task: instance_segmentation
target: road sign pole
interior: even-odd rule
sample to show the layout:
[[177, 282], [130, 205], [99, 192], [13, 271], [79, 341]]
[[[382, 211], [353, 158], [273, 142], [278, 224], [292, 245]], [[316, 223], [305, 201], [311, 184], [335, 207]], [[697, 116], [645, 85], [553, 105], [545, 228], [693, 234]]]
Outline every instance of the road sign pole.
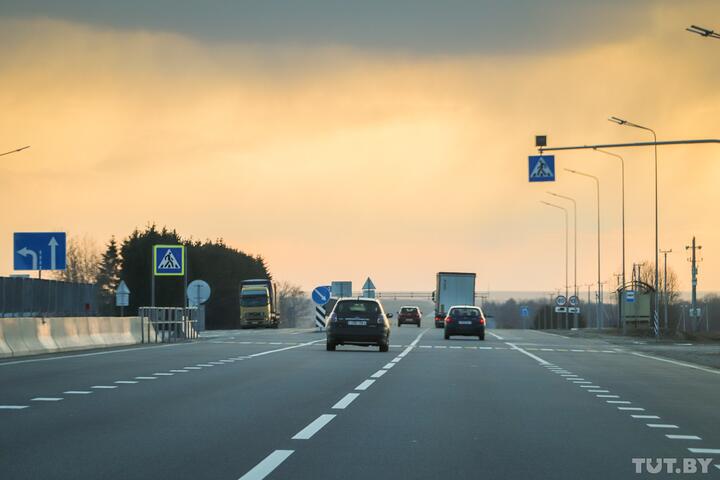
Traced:
[[183, 304], [187, 309], [189, 306], [189, 301], [187, 293], [188, 287], [188, 274], [189, 266], [187, 262], [187, 248], [183, 249], [184, 275], [184, 280], [183, 295], [184, 299]]

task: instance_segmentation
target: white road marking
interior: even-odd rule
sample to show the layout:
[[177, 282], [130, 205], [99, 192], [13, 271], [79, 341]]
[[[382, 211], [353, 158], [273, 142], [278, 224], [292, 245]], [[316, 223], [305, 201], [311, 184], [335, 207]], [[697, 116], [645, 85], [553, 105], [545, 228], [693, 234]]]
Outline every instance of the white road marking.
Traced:
[[214, 367], [214, 365], [210, 364], [197, 364], [198, 367]]
[[389, 369], [395, 366], [396, 364], [391, 362], [387, 364], [382, 368], [385, 369]]
[[370, 387], [375, 381], [376, 380], [365, 380], [354, 389], [356, 390], [363, 391]]
[[618, 410], [627, 411], [645, 411], [645, 409], [640, 407], [617, 407]]
[[668, 363], [678, 366], [695, 369], [709, 373], [716, 374], [720, 374], [720, 370], [712, 369], [703, 367], [689, 363], [666, 359], [650, 355], [643, 354], [636, 352], [631, 352], [633, 355]]
[[514, 344], [507, 342], [505, 342], [511, 349], [519, 351], [519, 352], [524, 354], [537, 361], [542, 365], [546, 365], [550, 363], [537, 356], [519, 347]]
[[578, 384], [591, 384], [592, 382], [584, 380], [573, 380], [573, 383]]
[[387, 374], [387, 370], [383, 370], [381, 369], [374, 373], [369, 377], [374, 378], [378, 378], [382, 377], [386, 372]]
[[620, 398], [620, 396], [618, 395], [596, 395], [597, 398]]
[[[307, 346], [326, 341], [324, 338], [320, 340], [316, 340], [295, 345], [278, 349], [271, 350], [257, 353], [245, 356], [248, 358], [253, 358], [270, 354], [288, 350], [293, 349], [300, 348], [304, 346]], [[214, 362], [209, 362], [212, 363]]]
[[402, 360], [402, 358], [398, 357], [395, 358], [390, 362], [395, 363], [396, 363]]
[[198, 345], [195, 343], [175, 343], [173, 344], [167, 344], [144, 347], [130, 348], [115, 350], [97, 352], [81, 354], [67, 355], [52, 357], [48, 357], [36, 359], [20, 360], [0, 363], [0, 367], [20, 364], [59, 360], [67, 359], [88, 357], [93, 356], [123, 353], [154, 348], [167, 348], [190, 345]]
[[702, 440], [702, 438], [698, 436], [692, 435], [682, 435], [666, 434], [665, 436], [670, 439], [683, 440]]
[[432, 346], [428, 345], [422, 345], [418, 348], [432, 348]]
[[31, 401], [33, 401], [54, 402], [63, 400], [63, 398], [57, 397], [35, 397], [37, 398], [32, 398]]
[[280, 345], [284, 343], [280, 342], [270, 342], [267, 344], [272, 345]]
[[173, 376], [174, 374], [175, 373], [158, 372], [157, 373], [153, 373], [154, 376]]
[[600, 388], [599, 386], [595, 385], [579, 385], [581, 389], [582, 388]]
[[293, 450], [276, 450], [269, 455], [262, 461], [245, 474], [238, 480], [262, 480], [273, 471], [295, 451]]
[[447, 346], [435, 346], [432, 348], [443, 349], [447, 348]]
[[668, 424], [649, 424], [651, 423], [645, 425], [649, 426], [647, 427], [654, 428], [658, 428], [675, 429], [680, 428], [676, 425]]
[[589, 389], [591, 390], [586, 390], [587, 392], [598, 393], [609, 393], [609, 390], [599, 389]]
[[406, 356], [418, 343], [422, 337], [429, 329], [425, 329], [420, 333], [417, 336], [399, 355], [398, 353], [398, 357], [402, 358]]
[[124, 381], [120, 380], [122, 381], [116, 381], [113, 383], [120, 384], [136, 384], [140, 382], [136, 381]]
[[291, 438], [294, 440], [306, 440], [311, 438], [334, 418], [337, 416], [334, 414], [322, 414], [316, 419], [303, 429]]
[[688, 449], [691, 453], [708, 454], [712, 454], [710, 455], [716, 454], [720, 455], [720, 449], [697, 448], [688, 448]]
[[462, 347], [460, 346], [451, 346], [448, 348], [453, 349], [462, 349]]
[[626, 404], [624, 405], [632, 404], [632, 402], [631, 401], [613, 400], [607, 400], [606, 403], [611, 404]]
[[[215, 361], [210, 361], [212, 362], [208, 362], [212, 365], [224, 365], [224, 363], [223, 362]], [[172, 369], [171, 371], [173, 371]]]
[[390, 344], [392, 345], [388, 345], [392, 348], [398, 348], [402, 347], [402, 345]]
[[585, 350], [581, 349], [572, 349], [569, 351], [574, 352], [585, 352]]
[[84, 395], [94, 393], [91, 391], [80, 391], [70, 390], [72, 391], [67, 391], [63, 392], [64, 394], [77, 395]]
[[203, 367], [195, 366], [185, 366], [187, 367], [183, 367], [183, 369], [188, 370], [201, 370], [202, 368]]
[[490, 331], [486, 332], [499, 340], [504, 340], [504, 338]]
[[21, 405], [0, 405], [0, 410], [18, 410], [22, 409], [29, 408], [29, 406]]
[[188, 371], [189, 370], [179, 369], [171, 369], [170, 372], [177, 373], [187, 373]]
[[98, 389], [115, 389], [119, 387], [115, 386], [112, 386], [100, 385], [96, 385], [98, 386], [93, 386], [89, 388]]
[[331, 408], [335, 409], [344, 409], [358, 397], [360, 395], [357, 393], [349, 393], [346, 395]]
[[554, 349], [546, 348], [542, 348], [539, 350], [544, 351], [555, 351]]
[[135, 379], [140, 380], [153, 380], [158, 378], [154, 376], [137, 376], [139, 377], [135, 377]]
[[488, 350], [493, 349], [493, 347], [479, 346], [481, 347], [476, 347], [477, 349]]
[[655, 415], [631, 415], [632, 418], [641, 419], [660, 419], [660, 417]]

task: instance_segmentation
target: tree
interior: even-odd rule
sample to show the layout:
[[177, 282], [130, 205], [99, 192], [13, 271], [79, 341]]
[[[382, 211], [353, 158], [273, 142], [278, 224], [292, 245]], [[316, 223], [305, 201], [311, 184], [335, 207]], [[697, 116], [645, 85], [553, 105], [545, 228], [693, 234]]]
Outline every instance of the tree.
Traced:
[[77, 283], [95, 283], [99, 272], [99, 262], [100, 256], [95, 242], [89, 237], [84, 236], [79, 238], [75, 237], [70, 238], [67, 245], [66, 256], [66, 269], [59, 271], [54, 275], [56, 279], [63, 281]]
[[117, 242], [113, 236], [107, 246], [106, 250], [102, 255], [98, 271], [97, 279], [97, 283], [99, 291], [100, 308], [103, 314], [109, 314], [113, 312], [115, 293], [120, 282], [121, 262]]
[[278, 284], [279, 309], [282, 323], [286, 326], [291, 327], [297, 326], [301, 320], [312, 312], [312, 301], [305, 295], [300, 286], [284, 281]]
[[[668, 300], [670, 304], [674, 304], [680, 299], [679, 282], [677, 275], [671, 268], [667, 268], [667, 286]], [[640, 281], [646, 283], [651, 286], [654, 286], [655, 278], [655, 273], [654, 264], [647, 260], [639, 263], [640, 273]], [[659, 289], [660, 293], [664, 294], [665, 283], [664, 282], [664, 269], [661, 265], [659, 275]]]

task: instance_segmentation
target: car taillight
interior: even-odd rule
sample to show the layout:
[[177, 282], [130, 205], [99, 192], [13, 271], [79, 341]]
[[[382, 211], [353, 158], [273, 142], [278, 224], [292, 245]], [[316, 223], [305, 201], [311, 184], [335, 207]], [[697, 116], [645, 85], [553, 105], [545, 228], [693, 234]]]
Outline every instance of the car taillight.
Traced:
[[450, 316], [446, 316], [448, 317], [445, 317], [444, 321], [446, 324], [451, 323], [452, 323], [452, 318]]
[[485, 325], [486, 323], [486, 322], [485, 318], [481, 317], [480, 319], [480, 323], [481, 325]]
[[443, 317], [438, 315], [435, 316], [435, 321], [439, 321], [443, 320]]

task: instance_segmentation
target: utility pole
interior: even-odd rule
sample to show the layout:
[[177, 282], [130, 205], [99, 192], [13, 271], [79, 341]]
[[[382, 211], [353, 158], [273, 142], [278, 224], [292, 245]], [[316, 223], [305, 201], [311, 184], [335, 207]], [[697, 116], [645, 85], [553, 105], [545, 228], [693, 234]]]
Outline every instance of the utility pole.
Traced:
[[[691, 299], [691, 308], [690, 317], [694, 318], [699, 317], [697, 309], [697, 275], [698, 271], [697, 266], [697, 260], [696, 251], [702, 249], [702, 246], [697, 246], [695, 237], [693, 237], [691, 245], [684, 248], [687, 250], [692, 250], [691, 258], [687, 260], [691, 261], [692, 296]], [[695, 322], [691, 321], [690, 323], [693, 329], [695, 329]]]
[[667, 250], [660, 250], [664, 257], [664, 272], [663, 276], [664, 284], [663, 290], [664, 294], [664, 327], [667, 333], [669, 327], [668, 312], [668, 306], [669, 300], [667, 284], [667, 254], [672, 253], [672, 249]]

